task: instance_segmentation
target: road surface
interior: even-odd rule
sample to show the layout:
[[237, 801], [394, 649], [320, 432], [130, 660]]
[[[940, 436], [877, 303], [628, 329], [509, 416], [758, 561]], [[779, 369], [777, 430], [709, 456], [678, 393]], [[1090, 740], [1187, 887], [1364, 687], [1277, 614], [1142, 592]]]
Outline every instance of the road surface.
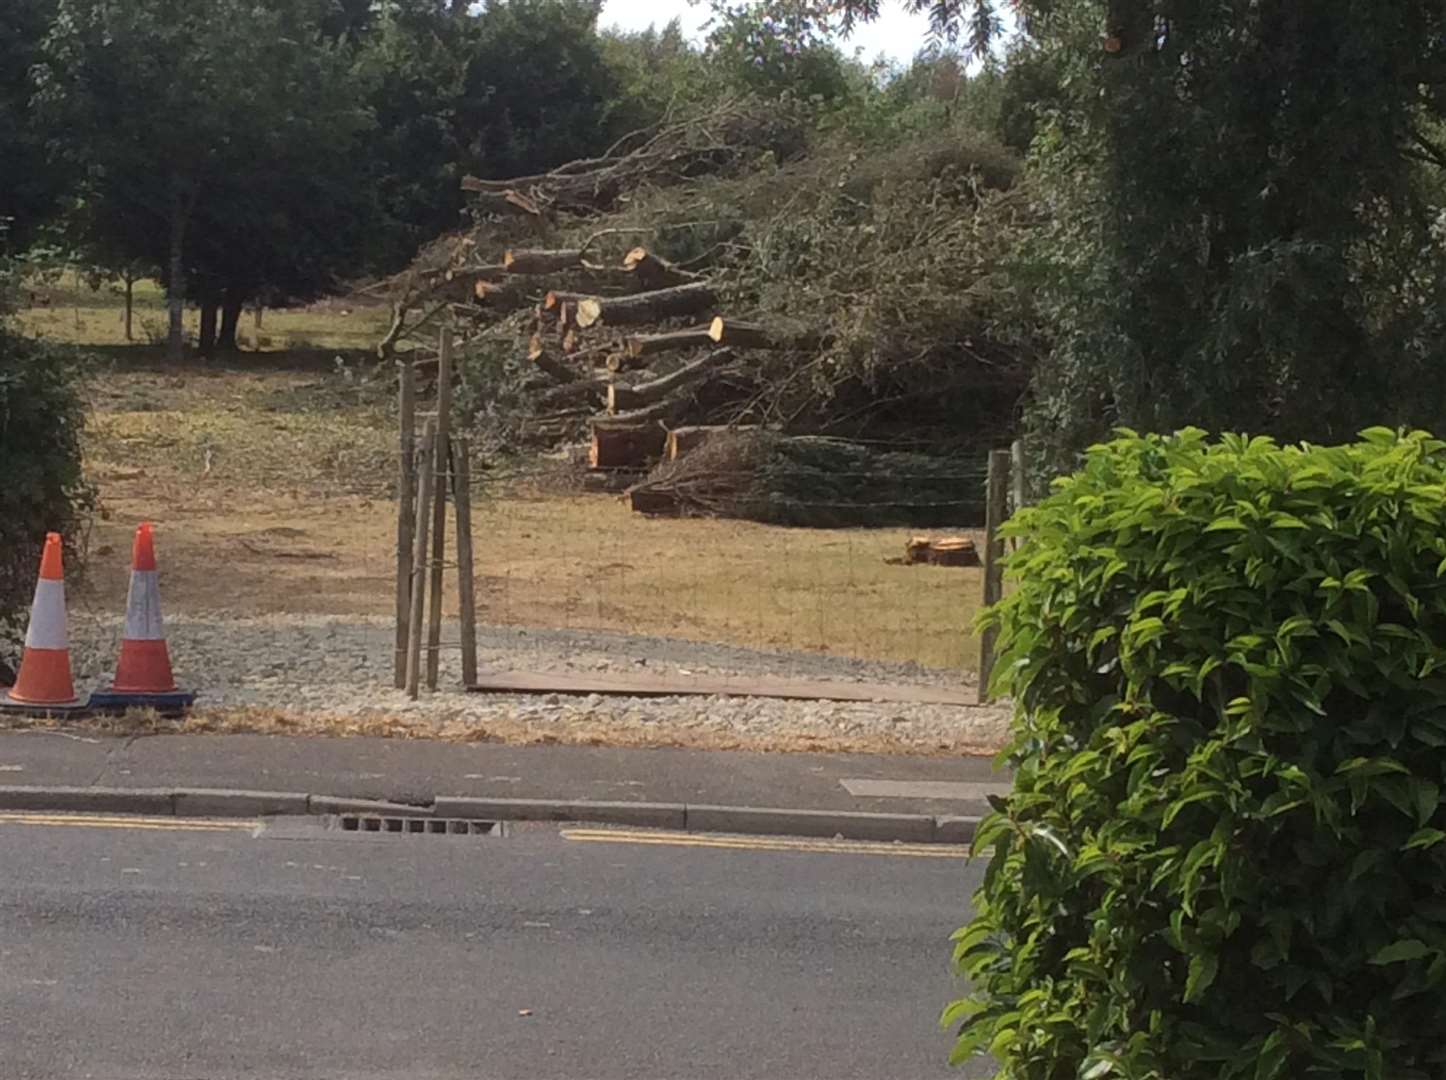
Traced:
[[934, 1021], [955, 987], [947, 968], [948, 934], [960, 922], [981, 869], [938, 849], [888, 855], [866, 847], [759, 838], [730, 840], [521, 825], [504, 837], [357, 835], [323, 829], [314, 821], [212, 823], [0, 814], [0, 1075], [9, 1080], [91, 1076], [104, 1080], [472, 1080], [766, 1080], [984, 1077], [989, 1068], [947, 1069], [948, 1038]]

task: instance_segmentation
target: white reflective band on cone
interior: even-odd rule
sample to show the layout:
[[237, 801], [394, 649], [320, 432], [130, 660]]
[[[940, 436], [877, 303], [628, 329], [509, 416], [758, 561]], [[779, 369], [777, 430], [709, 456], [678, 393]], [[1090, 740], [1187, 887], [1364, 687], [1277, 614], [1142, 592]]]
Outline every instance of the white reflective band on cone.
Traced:
[[41, 578], [38, 582], [25, 642], [26, 649], [63, 650], [68, 649], [64, 581]]
[[163, 640], [164, 634], [158, 587], [158, 571], [132, 571], [128, 595], [125, 634], [125, 638], [131, 640]]

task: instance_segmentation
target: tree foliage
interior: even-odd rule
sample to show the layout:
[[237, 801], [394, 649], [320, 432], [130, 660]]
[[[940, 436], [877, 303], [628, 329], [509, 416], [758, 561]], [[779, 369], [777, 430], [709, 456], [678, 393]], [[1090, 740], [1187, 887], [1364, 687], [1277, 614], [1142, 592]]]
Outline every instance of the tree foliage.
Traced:
[[997, 688], [1015, 698], [1016, 716], [1007, 755], [1016, 770], [1014, 791], [980, 827], [975, 847], [993, 850], [971, 923], [956, 935], [956, 960], [974, 992], [944, 1013], [961, 1031], [955, 1058], [988, 1051], [1009, 1080], [1052, 1080], [1061, 1076], [1212, 1080], [1320, 1077], [1426, 1080], [1443, 1074], [1446, 967], [1446, 814], [1441, 801], [1446, 734], [1440, 642], [1446, 627], [1446, 442], [1377, 427], [1344, 447], [1278, 446], [1265, 438], [1125, 435], [1091, 450], [1082, 470], [1007, 527], [1023, 544], [1009, 566], [1015, 589], [987, 618], [1002, 629]]
[[51, 530], [63, 533], [74, 567], [82, 530], [92, 504], [92, 494], [82, 475], [80, 439], [84, 421], [83, 402], [77, 390], [78, 373], [70, 359], [56, 350], [19, 336], [9, 322], [7, 303], [16, 268], [0, 256], [0, 461], [5, 462], [5, 477], [0, 483], [0, 642], [15, 642], [26, 622], [45, 534]]
[[1189, 0], [1105, 4], [1062, 1], [1036, 4], [1026, 26], [1042, 57], [1059, 73], [1063, 99], [1037, 139], [1035, 162], [1050, 223], [1022, 261], [1047, 319], [1057, 327], [1057, 348], [1040, 377], [1034, 433], [1061, 456], [1076, 450], [1116, 422], [1162, 432], [1189, 423], [1335, 441], [1370, 421], [1438, 421], [1445, 407], [1439, 311], [1446, 280], [1434, 225], [1442, 205], [1423, 184], [1422, 157], [1440, 157], [1423, 119], [1438, 106], [1433, 89], [1442, 73], [1443, 14], [1438, 6], [1406, 0], [1373, 5], [1369, 13], [1344, 1], [1311, 4], [1205, 3]]

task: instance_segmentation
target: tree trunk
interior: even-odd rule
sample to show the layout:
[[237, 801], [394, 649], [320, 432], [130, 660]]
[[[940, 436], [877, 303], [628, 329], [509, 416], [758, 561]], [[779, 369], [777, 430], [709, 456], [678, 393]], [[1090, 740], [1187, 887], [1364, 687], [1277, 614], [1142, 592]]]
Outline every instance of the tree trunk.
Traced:
[[607, 325], [623, 325], [653, 322], [672, 317], [700, 313], [717, 304], [717, 297], [711, 285], [704, 281], [666, 289], [619, 297], [589, 297], [579, 301], [575, 318], [578, 326], [586, 328], [599, 323]]
[[218, 305], [212, 297], [206, 297], [200, 300], [200, 321], [198, 337], [198, 351], [201, 356], [210, 357], [214, 353], [217, 340]]
[[245, 297], [238, 289], [231, 287], [226, 290], [221, 308], [221, 321], [217, 344], [218, 351], [237, 352], [237, 328], [244, 305]]
[[133, 294], [134, 278], [127, 273], [125, 278], [124, 325], [125, 340], [130, 343], [133, 339]]
[[172, 363], [180, 364], [184, 359], [184, 311], [185, 289], [184, 257], [186, 233], [193, 200], [183, 191], [179, 181], [174, 179], [170, 217], [169, 256], [169, 273], [167, 287], [168, 325], [167, 356]]

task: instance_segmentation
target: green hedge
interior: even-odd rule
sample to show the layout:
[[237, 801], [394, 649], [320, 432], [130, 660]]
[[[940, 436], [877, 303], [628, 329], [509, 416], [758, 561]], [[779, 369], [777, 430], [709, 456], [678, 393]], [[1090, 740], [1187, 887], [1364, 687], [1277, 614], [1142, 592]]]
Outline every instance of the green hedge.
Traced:
[[93, 501], [82, 476], [80, 439], [84, 421], [83, 403], [76, 390], [77, 375], [71, 362], [55, 350], [16, 335], [0, 324], [0, 643], [13, 643], [22, 635], [33, 593], [45, 532], [58, 531], [65, 534], [71, 572], [80, 569], [74, 557]]
[[972, 983], [972, 996], [947, 1008], [944, 1022], [960, 1031], [955, 1058], [992, 1052], [1010, 1080], [1348, 1077], [1435, 1080], [1446, 1072], [1446, 829], [1446, 444], [1425, 434], [1370, 429], [1352, 446], [1280, 448], [1267, 439], [1133, 436], [1091, 449], [1083, 469], [1009, 526], [1023, 544], [1010, 564], [1015, 589], [990, 616], [1002, 630], [997, 687], [1014, 698], [1013, 792], [981, 827], [977, 845], [994, 848], [971, 923], [956, 935], [955, 962]]

